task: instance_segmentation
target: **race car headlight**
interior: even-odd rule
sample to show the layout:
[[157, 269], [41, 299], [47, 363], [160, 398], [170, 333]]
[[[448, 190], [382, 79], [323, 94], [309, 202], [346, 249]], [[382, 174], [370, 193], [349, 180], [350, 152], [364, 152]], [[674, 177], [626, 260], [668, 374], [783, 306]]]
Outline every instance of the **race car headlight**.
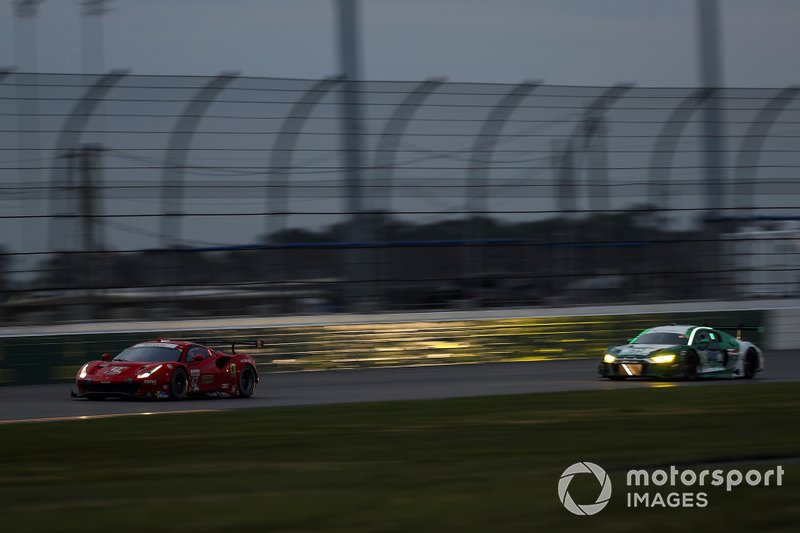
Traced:
[[613, 363], [616, 359], [616, 357], [610, 354], [606, 353], [603, 358], [603, 362], [606, 363]]
[[81, 380], [82, 379], [86, 378], [87, 374], [88, 362], [81, 367], [78, 376]]
[[650, 362], [657, 364], [670, 363], [675, 360], [675, 354], [665, 354], [661, 355], [657, 355], [650, 358]]
[[147, 378], [158, 371], [162, 366], [163, 365], [157, 365], [157, 366], [143, 371], [138, 374], [137, 373], [137, 378]]

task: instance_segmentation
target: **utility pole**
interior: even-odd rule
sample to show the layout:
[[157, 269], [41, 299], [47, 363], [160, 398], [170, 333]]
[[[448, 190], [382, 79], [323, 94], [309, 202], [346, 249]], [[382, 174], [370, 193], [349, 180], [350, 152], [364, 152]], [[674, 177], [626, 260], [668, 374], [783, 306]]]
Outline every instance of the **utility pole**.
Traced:
[[[39, 87], [36, 27], [36, 20], [39, 5], [44, 0], [14, 0], [13, 4], [15, 17], [14, 24], [14, 51], [17, 71], [14, 75], [17, 121], [17, 150], [18, 158], [21, 162], [18, 174], [18, 184], [22, 193], [19, 204], [21, 212], [25, 214], [29, 213], [32, 206], [38, 206], [44, 200], [33, 186], [41, 179], [40, 166], [38, 105]], [[20, 218], [17, 232], [22, 249], [39, 249], [41, 245], [39, 241], [41, 233], [29, 222]]]
[[104, 72], [104, 35], [102, 23], [102, 15], [108, 12], [107, 4], [109, 0], [82, 0], [82, 28], [81, 37], [83, 72], [85, 74], [100, 74]]
[[73, 247], [78, 247], [75, 242], [77, 223], [76, 219], [79, 215], [79, 206], [75, 206], [73, 201], [75, 194], [78, 170], [80, 165], [80, 151], [76, 149], [70, 149], [62, 156], [66, 171], [64, 180], [56, 185], [59, 189], [57, 218], [61, 219], [57, 225], [60, 233], [60, 239], [51, 234], [51, 252], [62, 252], [73, 251]]
[[35, 19], [38, 13], [38, 6], [45, 0], [14, 0], [14, 8], [16, 20], [14, 27], [16, 67], [19, 71], [32, 73], [38, 71], [35, 23]]
[[551, 143], [551, 157], [559, 222], [555, 235], [556, 239], [555, 246], [549, 250], [551, 255], [548, 261], [548, 265], [555, 265], [556, 271], [551, 273], [548, 277], [550, 285], [547, 290], [550, 295], [561, 293], [569, 281], [553, 282], [567, 276], [568, 281], [574, 274], [574, 241], [576, 240], [575, 225], [579, 217], [577, 213], [577, 189], [575, 177], [576, 166], [573, 140], [553, 139]]
[[96, 229], [95, 219], [98, 211], [96, 197], [98, 160], [102, 150], [101, 146], [96, 144], [88, 144], [83, 146], [80, 152], [80, 159], [81, 181], [78, 198], [79, 204], [79, 211], [81, 219], [82, 249], [87, 255], [99, 250], [101, 246]]
[[84, 144], [77, 153], [78, 165], [80, 173], [80, 183], [77, 188], [78, 211], [81, 222], [81, 259], [77, 264], [80, 269], [75, 278], [83, 290], [83, 304], [78, 313], [85, 319], [94, 319], [96, 290], [103, 272], [96, 269], [96, 252], [100, 251], [102, 246], [97, 235], [96, 217], [98, 213], [97, 191], [99, 164], [99, 157], [102, 151], [101, 144]]
[[725, 208], [725, 191], [723, 174], [724, 160], [724, 149], [722, 119], [723, 121], [723, 110], [720, 102], [721, 70], [718, 0], [697, 0], [698, 18], [700, 69], [701, 84], [704, 90], [703, 117], [703, 148], [706, 171], [706, 180], [705, 187], [707, 217], [715, 217], [721, 215], [720, 210]]
[[362, 211], [362, 149], [360, 106], [360, 46], [358, 0], [337, 0], [339, 56], [342, 79], [341, 118], [344, 132], [342, 149], [344, 153], [346, 174], [345, 179], [346, 205], [349, 216], [346, 239], [351, 245], [350, 250], [342, 250], [345, 256], [347, 284], [346, 297], [346, 304], [350, 309], [363, 308], [368, 298], [368, 292], [362, 284], [367, 282], [366, 248], [361, 247], [366, 244], [368, 233]]
[[[707, 256], [704, 264], [709, 271], [716, 272], [722, 267], [720, 257], [720, 235], [731, 227], [728, 222], [720, 224], [720, 218], [726, 215], [726, 191], [724, 175], [724, 151], [723, 108], [721, 102], [721, 68], [718, 0], [698, 0], [698, 12], [701, 80], [703, 91], [703, 119], [704, 159], [706, 170], [705, 188], [706, 198], [706, 222], [704, 226], [705, 238], [714, 244], [706, 247]], [[700, 283], [701, 288], [717, 286], [723, 274], [715, 274], [705, 283]], [[704, 291], [697, 296], [705, 297]]]

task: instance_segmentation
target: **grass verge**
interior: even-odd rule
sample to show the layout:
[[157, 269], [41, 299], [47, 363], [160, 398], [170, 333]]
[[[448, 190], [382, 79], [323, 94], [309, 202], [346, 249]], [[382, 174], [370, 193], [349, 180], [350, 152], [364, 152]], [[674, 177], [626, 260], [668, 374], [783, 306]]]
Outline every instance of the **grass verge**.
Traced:
[[[800, 455], [800, 397], [796, 384], [737, 383], [728, 385], [503, 396], [483, 398], [264, 409], [44, 423], [23, 423], [0, 426], [0, 520], [6, 531], [73, 531], [82, 530], [215, 532], [241, 528], [252, 531], [508, 531], [555, 530], [670, 531], [675, 529], [795, 531], [800, 519], [800, 484], [797, 460]], [[677, 487], [676, 492], [707, 492], [707, 508], [627, 508], [625, 476], [628, 469], [675, 464], [686, 468], [767, 469], [784, 465], [783, 487], [738, 487], [727, 493], [723, 487]], [[561, 471], [576, 461], [593, 461], [609, 471], [614, 489], [609, 506], [593, 517], [577, 517], [567, 512], [558, 501], [556, 487]], [[600, 487], [588, 476], [578, 476], [569, 490], [580, 504], [592, 502]], [[667, 494], [672, 489], [652, 487], [645, 492]]]

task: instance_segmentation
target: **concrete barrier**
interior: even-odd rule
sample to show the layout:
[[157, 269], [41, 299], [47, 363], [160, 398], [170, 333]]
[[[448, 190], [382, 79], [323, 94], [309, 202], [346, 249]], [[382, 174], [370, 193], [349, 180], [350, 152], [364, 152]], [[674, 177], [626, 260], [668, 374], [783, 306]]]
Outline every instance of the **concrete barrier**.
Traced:
[[778, 308], [767, 311], [767, 319], [766, 328], [769, 332], [768, 345], [768, 349], [783, 350], [797, 349], [800, 345], [800, 308]]
[[365, 315], [339, 315], [156, 322], [71, 324], [48, 327], [0, 328], [0, 383], [36, 383], [70, 381], [81, 364], [106, 352], [115, 353], [136, 342], [161, 338], [187, 338], [200, 340], [205, 337], [259, 338], [265, 341], [264, 349], [247, 351], [255, 356], [261, 372], [296, 370], [318, 370], [369, 367], [527, 361], [566, 358], [599, 358], [607, 345], [623, 342], [644, 328], [663, 323], [707, 324], [715, 326], [766, 325], [767, 336], [759, 332], [748, 333], [747, 338], [771, 348], [789, 345], [800, 333], [791, 324], [797, 324], [800, 306], [732, 302], [696, 302], [677, 304], [540, 309], [524, 309]]

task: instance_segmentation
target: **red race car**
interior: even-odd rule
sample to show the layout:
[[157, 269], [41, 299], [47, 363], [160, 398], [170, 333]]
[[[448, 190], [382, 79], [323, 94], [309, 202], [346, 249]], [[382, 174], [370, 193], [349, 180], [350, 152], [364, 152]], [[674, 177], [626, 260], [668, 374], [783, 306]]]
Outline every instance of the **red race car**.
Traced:
[[102, 360], [88, 362], [81, 367], [76, 377], [77, 394], [72, 391], [72, 398], [83, 397], [93, 399], [128, 397], [147, 399], [171, 398], [179, 401], [189, 396], [224, 397], [235, 397], [246, 398], [252, 396], [259, 379], [254, 359], [250, 355], [236, 353], [235, 345], [263, 346], [263, 341], [239, 341], [207, 339], [202, 342], [214, 345], [231, 343], [231, 354], [216, 351], [196, 342], [187, 340], [160, 340], [141, 342], [126, 349], [113, 358], [108, 354], [103, 354]]

